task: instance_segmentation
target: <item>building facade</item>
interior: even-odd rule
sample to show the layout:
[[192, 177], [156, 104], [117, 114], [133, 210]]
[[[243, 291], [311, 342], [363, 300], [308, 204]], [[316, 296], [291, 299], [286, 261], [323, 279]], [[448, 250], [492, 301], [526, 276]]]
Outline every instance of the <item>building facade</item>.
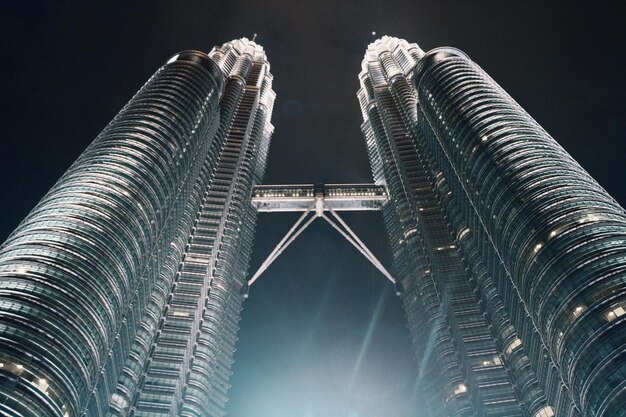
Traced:
[[217, 47], [209, 54], [193, 51], [180, 52], [161, 67], [108, 125], [0, 248], [0, 415], [60, 417], [87, 416], [223, 416], [242, 300], [240, 293], [247, 271], [256, 214], [249, 201], [253, 186], [263, 174], [272, 128], [270, 119], [273, 103], [272, 78], [264, 51], [259, 45], [244, 38]]
[[[254, 185], [261, 181], [273, 128], [270, 119], [275, 96], [267, 58], [261, 46], [244, 38], [214, 48], [209, 54], [190, 50], [175, 55], [157, 71], [84, 152], [0, 248], [0, 415], [34, 417], [115, 416], [119, 417], [224, 416], [256, 216], [251, 200]], [[424, 416], [626, 417], [626, 213], [542, 128], [467, 56], [454, 48], [439, 48], [427, 53], [401, 39], [384, 37], [369, 46], [363, 62], [358, 95], [364, 119], [362, 126], [377, 187], [368, 186], [366, 194], [385, 196], [381, 205], [393, 255], [395, 282], [403, 302], [416, 356]], [[305, 205], [314, 200], [315, 187], [297, 186]], [[271, 188], [265, 206], [277, 204]]]
[[386, 185], [391, 199], [382, 210], [394, 258], [394, 267], [416, 353], [425, 416], [626, 416], [626, 216], [623, 210], [522, 108], [463, 53], [453, 48], [439, 48], [425, 53], [415, 44], [385, 36], [369, 46], [363, 62], [358, 95], [364, 121], [362, 125], [375, 181]]

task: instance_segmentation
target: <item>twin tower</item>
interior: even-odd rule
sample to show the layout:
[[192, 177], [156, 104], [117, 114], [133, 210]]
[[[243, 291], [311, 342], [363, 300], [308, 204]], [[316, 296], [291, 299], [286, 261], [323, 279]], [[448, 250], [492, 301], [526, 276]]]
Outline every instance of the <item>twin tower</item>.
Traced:
[[[275, 96], [263, 47], [244, 38], [216, 47], [208, 54], [190, 50], [175, 55], [156, 72], [67, 171], [0, 248], [0, 415], [32, 417], [129, 416], [137, 417], [224, 416], [240, 312], [248, 283], [248, 267], [258, 206], [250, 203], [262, 178], [273, 128], [270, 119]], [[626, 212], [512, 99], [459, 49], [438, 48], [428, 52], [397, 38], [384, 37], [368, 46], [359, 76], [361, 87], [357, 94], [363, 116], [363, 132], [376, 185], [320, 191], [329, 198], [361, 192], [378, 198], [393, 255], [393, 279], [404, 306], [415, 350], [422, 405], [416, 416], [626, 417]], [[292, 197], [313, 196], [320, 190], [291, 187]]]

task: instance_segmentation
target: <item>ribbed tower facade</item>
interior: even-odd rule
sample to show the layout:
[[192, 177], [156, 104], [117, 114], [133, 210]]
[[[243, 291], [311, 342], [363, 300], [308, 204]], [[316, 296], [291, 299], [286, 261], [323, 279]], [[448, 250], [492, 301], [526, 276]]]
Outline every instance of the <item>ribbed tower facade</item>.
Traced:
[[386, 185], [391, 199], [382, 209], [393, 254], [395, 271], [416, 353], [425, 416], [626, 416], [626, 212], [516, 103], [465, 54], [453, 48], [438, 48], [425, 54], [416, 44], [385, 36], [369, 46], [363, 62], [358, 95], [364, 119], [363, 129], [375, 181]]
[[224, 416], [242, 299], [240, 291], [245, 279], [256, 216], [249, 202], [252, 186], [261, 180], [272, 130], [270, 119], [273, 103], [272, 78], [264, 51], [259, 45], [244, 38], [215, 48], [210, 54], [194, 51], [180, 52], [163, 65], [108, 125], [0, 248], [0, 415], [60, 417], [95, 416]]

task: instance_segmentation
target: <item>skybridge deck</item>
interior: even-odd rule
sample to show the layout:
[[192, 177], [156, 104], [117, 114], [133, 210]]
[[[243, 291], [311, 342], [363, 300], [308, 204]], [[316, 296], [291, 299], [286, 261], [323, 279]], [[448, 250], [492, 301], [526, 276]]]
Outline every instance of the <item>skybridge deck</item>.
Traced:
[[305, 211], [311, 208], [321, 197], [325, 206], [335, 211], [378, 211], [387, 200], [388, 196], [384, 185], [368, 184], [296, 184], [294, 185], [259, 185], [254, 187], [252, 197], [252, 205], [260, 212], [284, 212]]

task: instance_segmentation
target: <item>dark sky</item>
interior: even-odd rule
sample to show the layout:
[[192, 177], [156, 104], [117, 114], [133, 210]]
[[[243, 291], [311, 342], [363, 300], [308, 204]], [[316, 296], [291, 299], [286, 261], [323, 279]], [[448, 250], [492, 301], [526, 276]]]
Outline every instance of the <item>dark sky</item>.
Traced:
[[[361, 59], [368, 43], [384, 33], [404, 38], [427, 50], [437, 46], [456, 46], [470, 55], [564, 146], [622, 205], [626, 202], [624, 124], [625, 22], [617, 2], [518, 2], [421, 1], [363, 3], [355, 1], [291, 1], [121, 2], [21, 2], [3, 8], [2, 59], [2, 136], [0, 152], [0, 241], [4, 239], [132, 95], [167, 58], [182, 49], [210, 50], [213, 45], [255, 33], [269, 55], [277, 98], [273, 120], [275, 126], [265, 183], [326, 182], [368, 182], [371, 178], [360, 128], [361, 118], [356, 96]], [[229, 413], [235, 417], [415, 417], [413, 391], [415, 367], [399, 302], [382, 276], [326, 224], [315, 224], [257, 281], [244, 307]], [[252, 268], [257, 266], [295, 219], [292, 215], [263, 215], [259, 219]], [[390, 264], [384, 229], [377, 213], [344, 216], [385, 264]]]

